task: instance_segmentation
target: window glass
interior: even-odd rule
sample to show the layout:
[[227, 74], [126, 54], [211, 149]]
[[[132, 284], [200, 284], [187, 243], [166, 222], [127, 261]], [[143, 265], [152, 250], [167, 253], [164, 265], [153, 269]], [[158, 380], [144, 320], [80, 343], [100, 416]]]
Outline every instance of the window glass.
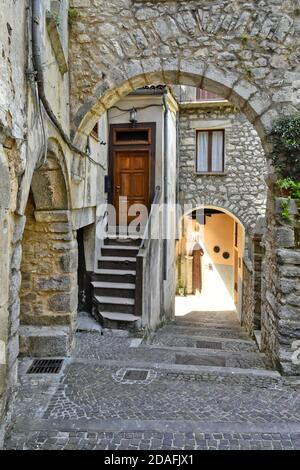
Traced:
[[222, 172], [223, 170], [223, 131], [213, 131], [212, 134], [212, 152], [211, 167], [211, 171], [214, 172]]
[[208, 132], [205, 132], [201, 131], [203, 132], [198, 132], [198, 146], [197, 167], [197, 171], [200, 172], [207, 172], [208, 170]]

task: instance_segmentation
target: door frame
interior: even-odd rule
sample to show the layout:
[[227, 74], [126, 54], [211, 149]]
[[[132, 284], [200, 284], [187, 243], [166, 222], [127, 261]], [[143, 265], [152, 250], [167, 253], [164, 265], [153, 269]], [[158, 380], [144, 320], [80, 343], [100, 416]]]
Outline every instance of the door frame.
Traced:
[[[108, 203], [113, 204], [114, 171], [113, 162], [113, 155], [115, 150], [124, 151], [134, 149], [144, 151], [149, 151], [149, 156], [150, 160], [149, 165], [149, 180], [150, 202], [150, 207], [151, 205], [155, 191], [155, 171], [156, 151], [155, 153], [156, 145], [156, 123], [154, 122], [146, 123], [138, 123], [131, 125], [126, 123], [118, 124], [111, 124], [109, 127], [109, 151], [108, 172], [109, 178]], [[132, 144], [127, 144], [123, 142], [119, 144], [114, 143], [113, 138], [114, 134], [114, 130], [118, 129], [119, 130], [130, 131], [137, 128], [140, 129], [150, 130], [151, 136], [151, 143], [145, 143], [139, 142]]]

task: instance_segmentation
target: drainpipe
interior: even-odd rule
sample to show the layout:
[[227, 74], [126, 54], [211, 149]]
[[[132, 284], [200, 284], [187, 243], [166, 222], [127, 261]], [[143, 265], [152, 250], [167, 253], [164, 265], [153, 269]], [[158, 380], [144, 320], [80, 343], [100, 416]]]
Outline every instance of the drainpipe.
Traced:
[[[168, 228], [168, 213], [167, 209], [168, 199], [168, 151], [167, 153], [168, 145], [168, 111], [167, 98], [167, 93], [163, 93], [164, 117], [164, 166], [163, 164], [164, 172], [164, 216], [163, 218], [165, 227]], [[164, 236], [163, 243], [163, 280], [167, 280], [167, 240]], [[165, 232], [164, 230], [164, 234], [167, 235]]]
[[41, 6], [42, 2], [39, 0], [32, 0], [32, 42], [33, 64], [37, 85], [39, 98], [43, 104], [45, 111], [52, 122], [59, 132], [62, 138], [72, 151], [86, 157], [87, 155], [73, 144], [68, 136], [63, 129], [60, 123], [53, 112], [50, 104], [47, 99], [45, 92], [43, 71], [42, 64], [42, 37], [40, 25], [41, 25]]

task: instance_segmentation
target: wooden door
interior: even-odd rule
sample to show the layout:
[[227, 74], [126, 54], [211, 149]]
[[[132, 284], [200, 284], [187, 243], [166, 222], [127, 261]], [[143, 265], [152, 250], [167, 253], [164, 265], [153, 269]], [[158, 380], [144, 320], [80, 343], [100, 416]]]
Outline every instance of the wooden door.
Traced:
[[139, 214], [128, 216], [128, 209], [134, 204], [143, 204], [149, 211], [150, 193], [150, 186], [149, 182], [150, 178], [150, 150], [140, 149], [135, 149], [115, 150], [113, 153], [113, 204], [116, 210], [117, 222], [118, 225], [129, 224]]

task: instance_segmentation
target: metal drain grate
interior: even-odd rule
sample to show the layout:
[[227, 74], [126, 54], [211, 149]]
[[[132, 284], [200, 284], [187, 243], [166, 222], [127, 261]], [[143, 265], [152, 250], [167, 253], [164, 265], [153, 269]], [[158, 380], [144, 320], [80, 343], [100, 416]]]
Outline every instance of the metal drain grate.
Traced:
[[212, 349], [222, 349], [222, 344], [221, 342], [207, 341], [198, 341], [196, 342], [196, 346], [197, 348]]
[[35, 359], [29, 368], [27, 372], [27, 374], [55, 374], [59, 373], [61, 369], [63, 364], [63, 360], [61, 359]]
[[138, 381], [142, 381], [147, 379], [148, 377], [149, 371], [145, 370], [137, 370], [131, 369], [133, 370], [128, 369], [130, 370], [127, 370], [123, 377], [124, 380]]

